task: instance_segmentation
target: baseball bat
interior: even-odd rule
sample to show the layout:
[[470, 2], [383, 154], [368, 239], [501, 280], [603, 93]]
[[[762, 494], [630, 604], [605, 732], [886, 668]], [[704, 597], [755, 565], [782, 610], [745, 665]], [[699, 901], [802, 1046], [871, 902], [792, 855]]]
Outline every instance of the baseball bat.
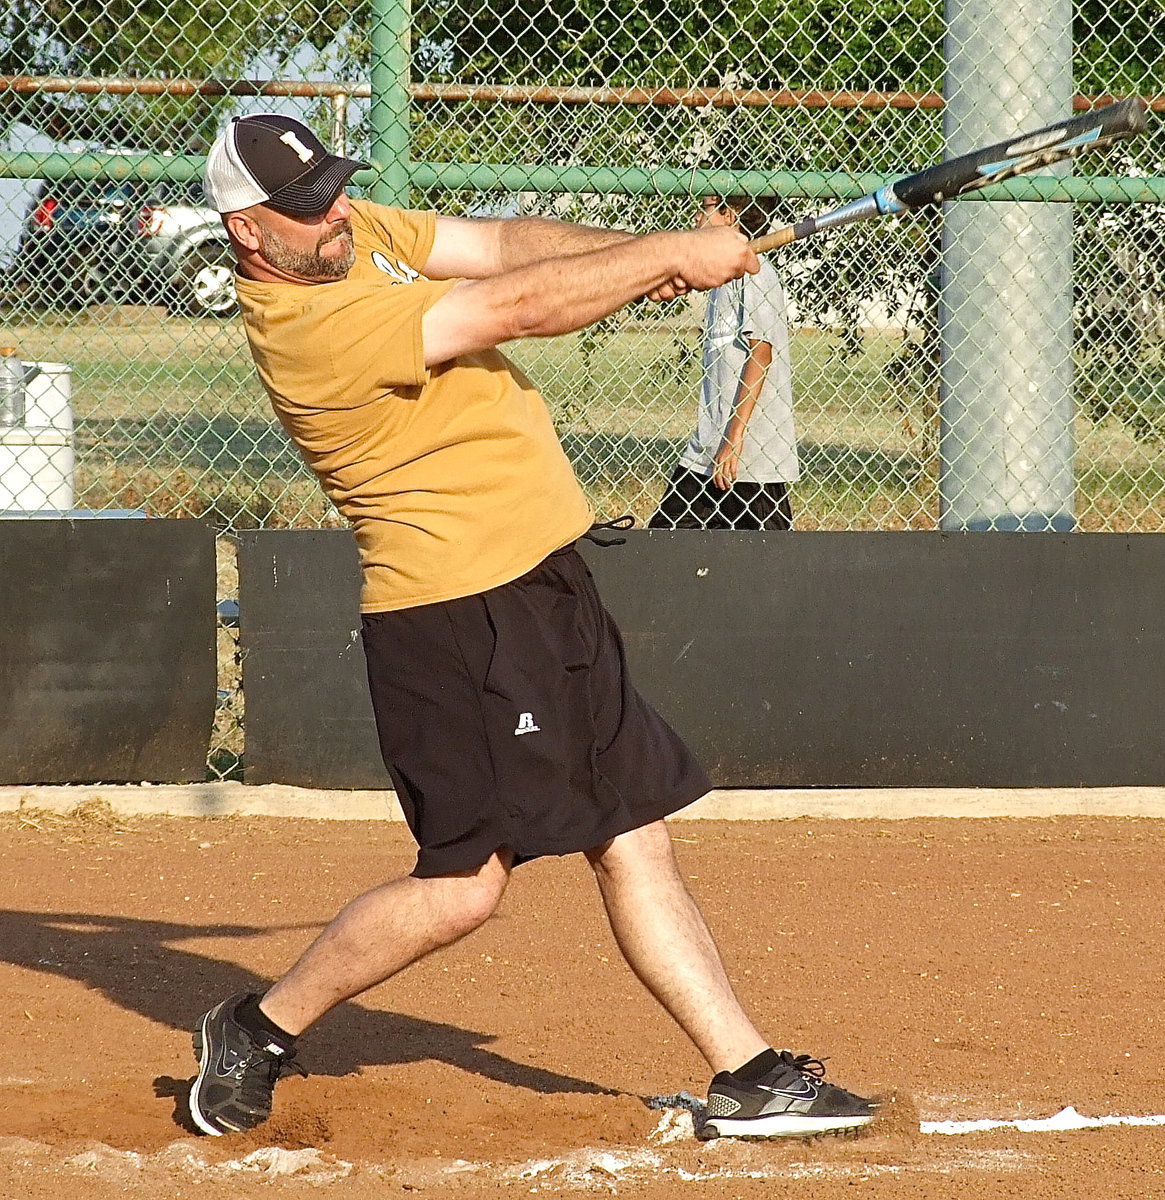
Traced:
[[829, 229], [857, 221], [904, 212], [950, 200], [986, 186], [1090, 151], [1106, 148], [1118, 140], [1141, 133], [1146, 129], [1145, 104], [1136, 96], [1116, 103], [948, 160], [892, 182], [860, 198], [819, 215], [805, 219], [752, 240], [750, 244], [756, 253], [765, 252]]

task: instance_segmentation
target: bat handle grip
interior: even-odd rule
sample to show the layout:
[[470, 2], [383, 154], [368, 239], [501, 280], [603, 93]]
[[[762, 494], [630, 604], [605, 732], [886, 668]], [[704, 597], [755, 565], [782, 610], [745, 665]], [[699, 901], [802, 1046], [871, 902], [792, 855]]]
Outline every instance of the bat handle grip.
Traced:
[[770, 233], [751, 240], [750, 246], [756, 254], [760, 254], [773, 250], [793, 242], [797, 238], [796, 226], [790, 225], [776, 230]]

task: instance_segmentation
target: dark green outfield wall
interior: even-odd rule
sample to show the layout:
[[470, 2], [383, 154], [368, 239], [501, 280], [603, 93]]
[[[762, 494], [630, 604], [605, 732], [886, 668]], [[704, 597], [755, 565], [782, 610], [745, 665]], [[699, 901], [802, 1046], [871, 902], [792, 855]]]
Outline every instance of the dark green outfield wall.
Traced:
[[215, 639], [215, 540], [211, 524], [180, 520], [19, 520], [0, 520], [0, 784], [157, 781], [180, 782], [204, 780], [216, 692]]
[[[713, 533], [632, 531], [623, 546], [580, 545], [607, 603], [622, 627], [636, 684], [697, 750], [718, 786], [1055, 786], [1165, 784], [1165, 634], [1165, 539], [1158, 535], [1047, 535], [900, 533]], [[365, 690], [357, 608], [358, 575], [352, 539], [337, 531], [260, 531], [242, 535], [240, 561], [248, 781], [351, 788], [386, 787]]]

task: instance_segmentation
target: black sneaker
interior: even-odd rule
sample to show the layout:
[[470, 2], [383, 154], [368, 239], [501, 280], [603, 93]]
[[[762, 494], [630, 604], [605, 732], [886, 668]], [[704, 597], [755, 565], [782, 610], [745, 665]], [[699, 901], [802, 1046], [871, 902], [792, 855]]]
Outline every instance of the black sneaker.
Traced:
[[844, 1134], [858, 1131], [873, 1119], [875, 1102], [861, 1098], [822, 1080], [825, 1070], [823, 1063], [807, 1055], [795, 1056], [786, 1049], [774, 1054], [775, 1064], [756, 1081], [745, 1082], [728, 1072], [717, 1073], [710, 1086], [704, 1120], [696, 1132], [697, 1139], [704, 1141], [719, 1137], [752, 1138], [796, 1137], [807, 1138], [825, 1134]]
[[204, 1015], [193, 1035], [194, 1052], [199, 1061], [199, 1072], [190, 1090], [189, 1104], [192, 1120], [203, 1132], [215, 1136], [252, 1129], [270, 1117], [274, 1084], [288, 1074], [308, 1074], [295, 1060], [293, 1042], [272, 1038], [256, 1039], [233, 1019], [237, 1006], [251, 996], [238, 994], [221, 1003]]

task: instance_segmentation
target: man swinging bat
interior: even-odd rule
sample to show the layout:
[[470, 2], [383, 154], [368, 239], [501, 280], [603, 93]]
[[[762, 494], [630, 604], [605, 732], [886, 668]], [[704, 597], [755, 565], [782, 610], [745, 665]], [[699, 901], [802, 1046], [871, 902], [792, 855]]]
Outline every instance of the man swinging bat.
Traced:
[[574, 545], [594, 521], [537, 391], [496, 349], [504, 341], [576, 331], [634, 300], [711, 289], [759, 268], [743, 234], [725, 227], [642, 236], [533, 219], [463, 220], [349, 200], [344, 187], [361, 163], [329, 154], [305, 126], [284, 116], [260, 115], [233, 120], [210, 151], [204, 184], [237, 256], [237, 290], [251, 353], [275, 411], [336, 507], [351, 521], [362, 560], [362, 639], [382, 752], [419, 850], [415, 869], [352, 900], [270, 990], [224, 999], [200, 1018], [194, 1040], [200, 1067], [189, 1098], [192, 1118], [209, 1135], [251, 1129], [270, 1116], [274, 1086], [296, 1065], [296, 1038], [329, 1010], [475, 930], [495, 912], [515, 866], [540, 856], [583, 853], [592, 867], [616, 941], [632, 970], [693, 1042], [713, 1074], [700, 1136], [799, 1137], [857, 1131], [872, 1120], [873, 1103], [824, 1081], [820, 1060], [773, 1049], [737, 1001], [708, 928], [679, 874], [664, 818], [706, 793], [710, 782], [684, 744], [630, 684], [619, 636]]

